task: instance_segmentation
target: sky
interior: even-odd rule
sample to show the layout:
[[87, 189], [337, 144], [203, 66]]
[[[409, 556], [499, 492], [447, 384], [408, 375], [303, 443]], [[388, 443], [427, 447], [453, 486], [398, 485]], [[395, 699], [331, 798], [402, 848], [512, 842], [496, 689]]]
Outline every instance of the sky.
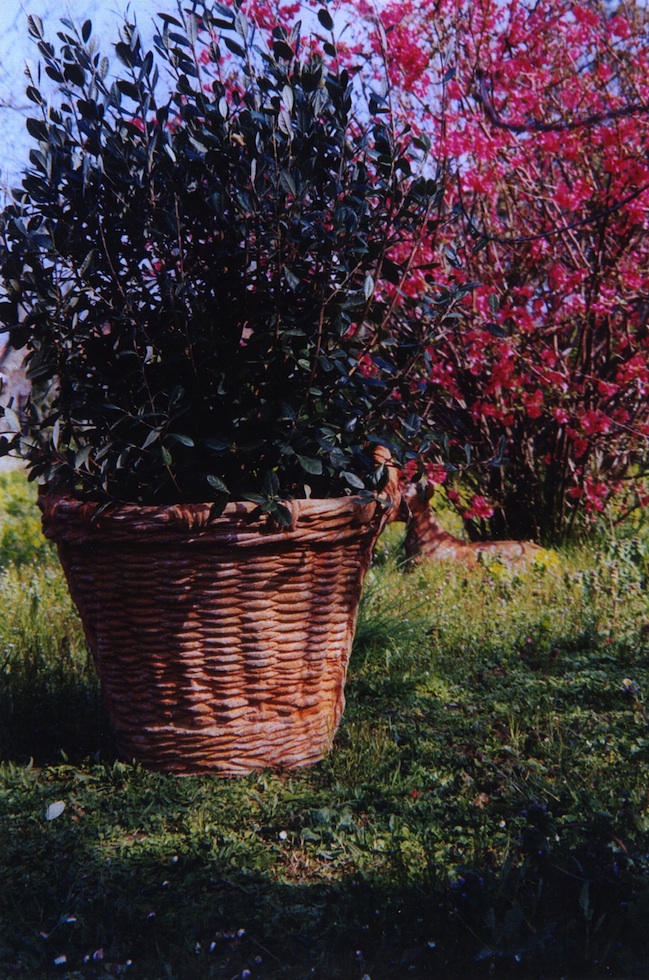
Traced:
[[[126, 0], [64, 0], [58, 3], [51, 0], [0, 0], [0, 186], [13, 186], [26, 163], [30, 145], [25, 130], [25, 116], [32, 105], [24, 95], [26, 81], [24, 73], [26, 61], [37, 61], [37, 48], [27, 34], [27, 15], [32, 14], [40, 16], [44, 24], [45, 36], [55, 38], [61, 17], [68, 16], [74, 21], [81, 23], [89, 18], [93, 23], [93, 32], [101, 42], [102, 49], [111, 56], [110, 44], [117, 40], [117, 31], [127, 7]], [[146, 35], [146, 28], [157, 10], [172, 7], [170, 0], [132, 0], [130, 10], [135, 12], [142, 34]]]

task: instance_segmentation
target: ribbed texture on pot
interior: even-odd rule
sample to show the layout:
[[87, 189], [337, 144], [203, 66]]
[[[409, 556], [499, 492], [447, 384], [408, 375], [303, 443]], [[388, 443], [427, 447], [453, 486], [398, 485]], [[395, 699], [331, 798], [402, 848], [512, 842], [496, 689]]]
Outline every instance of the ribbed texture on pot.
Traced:
[[122, 756], [155, 769], [181, 774], [209, 772], [237, 776], [268, 767], [292, 768], [314, 764], [328, 752], [344, 708], [344, 685], [363, 579], [387, 512], [375, 502], [361, 503], [356, 499], [291, 501], [293, 527], [283, 530], [264, 520], [251, 521], [252, 503], [229, 504], [224, 514], [212, 520], [209, 504], [138, 507], [126, 505], [101, 512], [97, 506], [67, 497], [41, 497], [44, 533], [54, 540], [100, 676], [105, 702]]

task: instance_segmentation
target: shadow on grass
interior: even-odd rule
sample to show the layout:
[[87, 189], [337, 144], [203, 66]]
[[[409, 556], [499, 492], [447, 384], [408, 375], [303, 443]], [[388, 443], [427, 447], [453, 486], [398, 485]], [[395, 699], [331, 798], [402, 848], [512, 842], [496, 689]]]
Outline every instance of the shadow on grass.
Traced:
[[[361, 740], [353, 751], [343, 745], [353, 727], [339, 736], [337, 765], [328, 763], [296, 778], [272, 777], [273, 823], [259, 830], [256, 781], [178, 780], [126, 766], [81, 766], [86, 758], [114, 761], [115, 755], [92, 667], [28, 673], [0, 692], [0, 745], [8, 774], [0, 801], [0, 978], [88, 978], [123, 975], [139, 980], [220, 978], [350, 980], [522, 978], [526, 980], [638, 978], [649, 976], [649, 857], [623, 835], [643, 813], [624, 815], [624, 799], [616, 817], [590, 809], [571, 816], [558, 795], [545, 794], [546, 804], [535, 803], [524, 754], [516, 764], [521, 793], [507, 798], [507, 820], [516, 825], [506, 858], [492, 846], [497, 817], [471, 804], [468, 817], [456, 800], [463, 773], [482, 753], [498, 716], [485, 708], [481, 723], [471, 698], [490, 694], [514, 705], [516, 672], [482, 666], [466, 677], [465, 707], [419, 696], [407, 674], [351, 676], [349, 717], [369, 721], [398, 711], [404, 739], [398, 747], [386, 728], [385, 767], [397, 758], [435, 770], [441, 751], [460, 782], [437, 797], [432, 782], [411, 807], [411, 784], [404, 782], [391, 797], [379, 754], [367, 760], [370, 744]], [[357, 828], [374, 821], [383, 848], [373, 853], [369, 843], [357, 862], [350, 847], [327, 867], [326, 844], [315, 844], [308, 812], [337, 795], [350, 808]], [[594, 717], [628, 702], [596, 676], [570, 675], [566, 696], [573, 709], [582, 699]], [[465, 868], [439, 862], [438, 851], [451, 850], [457, 837], [484, 834], [476, 862]], [[555, 669], [554, 661], [533, 650], [526, 653], [525, 690], [530, 698], [539, 667]], [[62, 761], [71, 763], [26, 778], [19, 769], [32, 758], [36, 767]], [[66, 813], [50, 823], [42, 818], [48, 803], [65, 798]], [[408, 839], [420, 843], [425, 861], [407, 865]], [[407, 823], [408, 837], [391, 830], [390, 813]], [[504, 768], [502, 753], [480, 769], [483, 774]], [[286, 844], [277, 842], [282, 827], [290, 827]], [[360, 767], [366, 766], [367, 782], [359, 784]]]
[[[181, 857], [176, 864], [140, 858], [94, 862], [86, 857], [82, 873], [86, 882], [83, 901], [69, 903], [80, 868], [67, 867], [59, 878], [62, 907], [74, 910], [62, 918], [46, 920], [46, 929], [40, 929], [42, 900], [32, 914], [29, 933], [23, 928], [0, 954], [0, 975], [35, 978], [48, 975], [56, 958], [65, 955], [67, 969], [82, 977], [96, 976], [100, 965], [113, 975], [124, 971], [134, 978], [176, 977], [188, 980], [210, 977], [293, 978], [353, 978], [424, 977], [444, 962], [444, 953], [419, 937], [427, 895], [404, 892], [399, 894], [351, 881], [336, 885], [312, 884], [282, 884], [258, 872], [246, 874]], [[444, 970], [444, 977], [467, 975]]]
[[[203, 836], [167, 838], [152, 831], [163, 820], [166, 799], [169, 811], [213, 791], [211, 780], [175, 781], [136, 772], [135, 811], [129, 824], [127, 792], [123, 792], [121, 816], [110, 809], [119, 793], [113, 770], [98, 767], [79, 777], [102, 788], [91, 808], [105, 799], [106, 816], [102, 827], [102, 807], [92, 813], [80, 788], [66, 815], [49, 824], [31, 814], [16, 815], [10, 830], [0, 834], [6, 863], [0, 903], [0, 978], [93, 977], [124, 974], [143, 980], [162, 978], [293, 978], [399, 980], [404, 977], [457, 979], [488, 977], [555, 978], [646, 977], [649, 951], [646, 923], [649, 912], [648, 870], [630, 854], [611, 859], [609, 832], [594, 822], [586, 845], [546, 853], [538, 845], [547, 832], [545, 810], [532, 813], [518, 864], [466, 869], [452, 882], [436, 877], [433, 863], [417, 883], [399, 880], [398, 868], [366, 875], [352, 869], [337, 878], [297, 881], [289, 845], [272, 867], [246, 869], [235, 849], [228, 857], [228, 827], [219, 825], [217, 808]], [[153, 805], [160, 807], [160, 821], [149, 821]], [[125, 823], [117, 839], [110, 819]]]
[[59, 671], [27, 671], [19, 678], [0, 688], [0, 762], [11, 762], [22, 765], [32, 762], [37, 766], [56, 764], [62, 761], [78, 764], [87, 759], [113, 761], [118, 757], [102, 701], [98, 683], [91, 665], [83, 673], [71, 672], [64, 664]]

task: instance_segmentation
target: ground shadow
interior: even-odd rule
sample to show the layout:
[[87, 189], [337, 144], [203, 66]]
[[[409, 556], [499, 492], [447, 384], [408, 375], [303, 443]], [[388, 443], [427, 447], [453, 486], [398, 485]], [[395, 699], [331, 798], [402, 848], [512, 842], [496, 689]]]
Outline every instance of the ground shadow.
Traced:
[[25, 675], [4, 688], [0, 687], [0, 762], [11, 762], [22, 765], [32, 761], [37, 767], [67, 761], [76, 765], [87, 759], [113, 761], [117, 758], [116, 749], [93, 668], [89, 665], [86, 674], [79, 676], [67, 671], [56, 677], [45, 671]]
[[241, 869], [233, 857], [215, 855], [213, 830], [189, 852], [171, 841], [151, 851], [142, 832], [125, 835], [119, 850], [107, 845], [100, 831], [93, 842], [75, 829], [74, 821], [54, 836], [41, 833], [35, 823], [9, 840], [10, 870], [0, 908], [6, 925], [0, 945], [0, 977], [89, 977], [126, 974], [132, 978], [176, 977], [185, 980], [234, 977], [345, 980], [443, 977], [447, 980], [488, 977], [562, 978], [646, 977], [649, 949], [644, 923], [649, 906], [649, 884], [619, 867], [617, 883], [600, 872], [609, 865], [595, 834], [591, 846], [555, 865], [540, 858], [514, 880], [511, 868], [470, 868], [452, 887], [431, 875], [415, 885], [352, 872], [341, 880], [292, 882], [259, 868]]

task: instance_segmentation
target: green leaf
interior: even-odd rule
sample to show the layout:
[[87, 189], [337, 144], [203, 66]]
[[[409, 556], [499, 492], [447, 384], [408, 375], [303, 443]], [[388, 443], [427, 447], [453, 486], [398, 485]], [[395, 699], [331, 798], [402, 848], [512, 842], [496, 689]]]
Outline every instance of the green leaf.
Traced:
[[281, 132], [290, 137], [292, 136], [292, 118], [290, 113], [287, 109], [283, 108], [279, 111], [278, 122], [278, 126]]
[[17, 433], [21, 431], [21, 427], [19, 419], [16, 413], [10, 407], [5, 407], [3, 412], [5, 421], [8, 427], [8, 431]]
[[285, 85], [282, 90], [281, 96], [286, 108], [289, 112], [293, 110], [294, 104], [294, 95], [293, 90], [290, 85]]
[[186, 447], [190, 448], [195, 446], [193, 439], [186, 435], [178, 433], [169, 432], [168, 437], [172, 439]]
[[89, 252], [88, 252], [83, 261], [79, 270], [79, 276], [83, 279], [89, 269], [96, 251], [93, 249]]
[[160, 438], [160, 430], [156, 429], [152, 429], [147, 436], [141, 448], [146, 449], [147, 448]]
[[293, 523], [293, 518], [290, 509], [281, 503], [277, 503], [272, 512], [278, 524], [283, 527], [291, 527]]
[[26, 120], [26, 127], [29, 133], [32, 137], [40, 142], [46, 142], [48, 138], [48, 131], [45, 121], [31, 117]]
[[284, 275], [285, 279], [291, 290], [296, 291], [300, 285], [300, 280], [288, 267], [284, 267]]
[[211, 519], [219, 518], [224, 511], [228, 503], [228, 494], [220, 494], [212, 504], [210, 510], [210, 515]]
[[242, 494], [244, 500], [258, 504], [263, 504], [267, 503], [267, 498], [260, 494], [250, 492]]
[[137, 59], [137, 53], [132, 50], [129, 44], [122, 42], [118, 42], [115, 46], [115, 51], [118, 58], [124, 65], [130, 68], [135, 66]]
[[45, 103], [40, 91], [33, 86], [30, 85], [26, 87], [26, 94], [29, 99], [34, 102], [40, 105], [44, 105]]
[[331, 16], [327, 10], [323, 8], [319, 10], [317, 15], [320, 23], [325, 29], [329, 31], [333, 30], [334, 25], [333, 20]]
[[197, 18], [193, 11], [189, 11], [187, 14], [187, 31], [189, 39], [192, 45], [196, 44], [198, 36], [198, 27]]
[[277, 40], [273, 42], [273, 53], [276, 58], [282, 60], [292, 60], [294, 57], [294, 52], [290, 45], [285, 40]]
[[346, 471], [341, 474], [345, 481], [352, 487], [356, 489], [365, 489], [365, 485], [363, 481], [356, 475], [350, 472]]
[[91, 445], [86, 445], [75, 454], [74, 464], [74, 468], [78, 470], [82, 466], [86, 464], [90, 456], [92, 449]]
[[227, 439], [215, 437], [217, 438], [203, 439], [203, 445], [212, 450], [219, 453], [224, 452], [230, 449], [230, 443]]
[[297, 196], [297, 188], [292, 174], [289, 171], [283, 170], [280, 175], [280, 184], [286, 191], [294, 196]]
[[364, 305], [366, 301], [366, 298], [363, 292], [358, 291], [356, 292], [349, 292], [346, 299], [340, 304], [344, 310], [356, 308]]
[[262, 483], [262, 491], [266, 497], [274, 497], [278, 494], [280, 487], [279, 479], [275, 471], [267, 471], [264, 476]]
[[163, 445], [161, 448], [161, 453], [164, 465], [167, 467], [171, 466], [172, 462], [172, 456], [168, 449]]
[[241, 8], [236, 15], [234, 24], [236, 32], [245, 40], [247, 40], [249, 30], [247, 17]]
[[310, 72], [305, 70], [301, 73], [299, 81], [305, 93], [314, 92], [319, 86], [322, 75], [321, 69], [318, 69], [314, 72]]
[[47, 75], [54, 81], [58, 84], [62, 84], [65, 80], [62, 72], [57, 68], [52, 65], [48, 64], [45, 69]]
[[135, 101], [139, 101], [140, 95], [140, 90], [137, 85], [123, 79], [118, 79], [115, 83], [120, 92]]
[[170, 23], [180, 28], [183, 26], [180, 20], [169, 14], [168, 13], [158, 12], [157, 16], [166, 24]]
[[227, 48], [234, 54], [241, 58], [245, 58], [245, 49], [237, 42], [233, 39], [228, 36], [223, 37], [223, 41]]
[[300, 465], [305, 472], [315, 475], [321, 475], [323, 471], [322, 462], [318, 459], [297, 454], [297, 458]]
[[215, 490], [219, 493], [226, 494], [230, 494], [227, 485], [218, 477], [209, 473], [206, 477], [208, 484]]
[[41, 41], [43, 38], [43, 24], [41, 18], [34, 14], [30, 14], [28, 17], [28, 32], [30, 36]]

